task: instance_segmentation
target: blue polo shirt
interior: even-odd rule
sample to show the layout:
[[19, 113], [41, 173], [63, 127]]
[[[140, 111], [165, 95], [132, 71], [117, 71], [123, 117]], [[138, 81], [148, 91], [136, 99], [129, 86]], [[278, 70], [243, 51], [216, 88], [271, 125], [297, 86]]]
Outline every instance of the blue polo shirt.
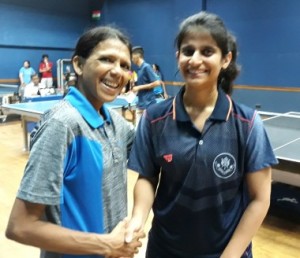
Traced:
[[[183, 100], [184, 87], [176, 97], [154, 105], [147, 109], [140, 122], [130, 157], [128, 167], [146, 177], [156, 177], [161, 176], [153, 207], [154, 215], [153, 223], [149, 239], [158, 248], [166, 251], [170, 255], [163, 258], [175, 257], [204, 258], [219, 258], [230, 239], [248, 203], [248, 196], [245, 181], [245, 175], [273, 165], [277, 162], [260, 118], [254, 110], [234, 102], [220, 89], [217, 102], [213, 112], [206, 122], [203, 131], [199, 132], [193, 125], [184, 107]], [[250, 258], [251, 250], [250, 246], [247, 251]]]
[[[46, 205], [45, 219], [50, 222], [71, 229], [84, 232], [103, 233], [111, 232], [116, 225], [127, 216], [127, 179], [126, 166], [128, 154], [132, 144], [134, 135], [134, 127], [120, 115], [104, 105], [101, 109], [102, 117], [84, 96], [76, 88], [71, 87], [66, 97], [44, 115], [37, 128], [33, 131], [32, 135], [30, 156], [25, 171], [18, 194], [18, 198], [34, 203]], [[72, 255], [56, 254], [49, 252], [42, 252], [41, 258], [94, 258], [103, 256], [83, 255]]]
[[[137, 80], [135, 84], [135, 85], [139, 86], [140, 85], [148, 84], [157, 80], [158, 80], [156, 75], [152, 68], [148, 63], [144, 62], [143, 62], [141, 66], [137, 68], [136, 72], [137, 74]], [[155, 96], [153, 89], [148, 89], [144, 90], [140, 90], [137, 95], [138, 97], [138, 102], [137, 104], [138, 108], [142, 109], [146, 109], [148, 107], [152, 104], [156, 103]]]

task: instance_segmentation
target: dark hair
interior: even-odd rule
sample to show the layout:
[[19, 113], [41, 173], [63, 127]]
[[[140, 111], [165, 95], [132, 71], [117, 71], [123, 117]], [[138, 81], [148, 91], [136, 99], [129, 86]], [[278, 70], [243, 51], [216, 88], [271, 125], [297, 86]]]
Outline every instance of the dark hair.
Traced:
[[37, 76], [39, 79], [39, 75], [36, 73], [35, 73], [31, 75], [31, 80], [32, 78]]
[[156, 70], [160, 72], [160, 68], [158, 64], [154, 63], [152, 65], [154, 66]]
[[201, 12], [191, 16], [186, 19], [181, 23], [179, 28], [179, 32], [175, 40], [175, 44], [179, 52], [182, 42], [187, 35], [201, 31], [201, 28], [207, 30], [215, 41], [220, 49], [223, 57], [225, 57], [231, 50], [232, 54], [232, 58], [231, 62], [227, 68], [222, 70], [221, 71], [218, 78], [218, 86], [222, 88], [227, 94], [232, 94], [233, 82], [239, 73], [240, 67], [236, 64], [237, 52], [237, 45], [235, 39], [226, 28], [223, 22], [220, 17], [214, 14], [205, 12]]
[[42, 57], [42, 59], [47, 58], [49, 58], [48, 54], [43, 54]]
[[91, 29], [85, 32], [79, 39], [76, 45], [75, 50], [75, 51], [72, 58], [75, 56], [79, 56], [84, 58], [88, 58], [94, 49], [99, 43], [108, 39], [117, 39], [124, 43], [128, 48], [131, 56], [132, 52], [132, 47], [128, 37], [123, 34], [119, 29], [111, 27], [112, 26], [100, 26]]
[[134, 46], [132, 49], [132, 54], [139, 54], [143, 59], [144, 55], [144, 49], [140, 46]]
[[31, 64], [29, 60], [24, 60], [23, 65], [26, 61], [28, 63], [28, 67], [31, 67]]
[[154, 66], [156, 70], [156, 71], [160, 77], [162, 81], [163, 79], [164, 81], [164, 77], [162, 73], [158, 64], [154, 63], [151, 65]]

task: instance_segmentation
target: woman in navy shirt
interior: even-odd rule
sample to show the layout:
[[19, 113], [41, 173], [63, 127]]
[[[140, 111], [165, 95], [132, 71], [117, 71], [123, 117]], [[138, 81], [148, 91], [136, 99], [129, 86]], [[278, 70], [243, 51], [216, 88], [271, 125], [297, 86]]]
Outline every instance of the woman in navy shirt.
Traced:
[[176, 97], [149, 107], [144, 114], [140, 122], [128, 165], [130, 169], [140, 174], [135, 186], [135, 201], [126, 241], [131, 242], [132, 232], [143, 229], [150, 210], [153, 209], [154, 217], [149, 235], [146, 258], [215, 258], [252, 257], [251, 240], [257, 231], [267, 213], [270, 202], [271, 178], [271, 166], [277, 163], [261, 120], [256, 111], [237, 103], [231, 99], [232, 84], [239, 71], [236, 61], [237, 50], [234, 37], [229, 33], [221, 19], [217, 15], [201, 12], [187, 18], [181, 25], [176, 39], [178, 67], [186, 83]]

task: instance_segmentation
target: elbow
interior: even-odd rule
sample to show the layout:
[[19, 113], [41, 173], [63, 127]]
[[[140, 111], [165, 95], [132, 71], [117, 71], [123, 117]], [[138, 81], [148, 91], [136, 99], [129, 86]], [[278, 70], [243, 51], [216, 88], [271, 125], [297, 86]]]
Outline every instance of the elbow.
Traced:
[[26, 235], [27, 235], [24, 229], [21, 227], [10, 221], [7, 226], [5, 234], [6, 238], [22, 243], [26, 242], [25, 241]]
[[12, 225], [14, 224], [10, 222], [9, 223], [6, 229], [5, 234], [6, 238], [7, 238], [11, 240], [16, 240], [18, 237], [17, 238], [18, 234], [18, 233], [16, 229], [16, 226]]

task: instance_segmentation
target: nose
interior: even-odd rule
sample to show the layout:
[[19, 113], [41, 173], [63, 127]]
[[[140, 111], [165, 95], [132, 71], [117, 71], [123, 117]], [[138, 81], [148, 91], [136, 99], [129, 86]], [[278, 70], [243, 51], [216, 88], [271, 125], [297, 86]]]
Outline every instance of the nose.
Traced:
[[190, 64], [193, 64], [198, 65], [202, 63], [203, 61], [203, 57], [199, 51], [195, 51], [191, 57], [189, 61]]
[[119, 63], [116, 62], [116, 64], [115, 62], [111, 70], [111, 74], [115, 75], [116, 76], [121, 76], [122, 72], [122, 69]]

